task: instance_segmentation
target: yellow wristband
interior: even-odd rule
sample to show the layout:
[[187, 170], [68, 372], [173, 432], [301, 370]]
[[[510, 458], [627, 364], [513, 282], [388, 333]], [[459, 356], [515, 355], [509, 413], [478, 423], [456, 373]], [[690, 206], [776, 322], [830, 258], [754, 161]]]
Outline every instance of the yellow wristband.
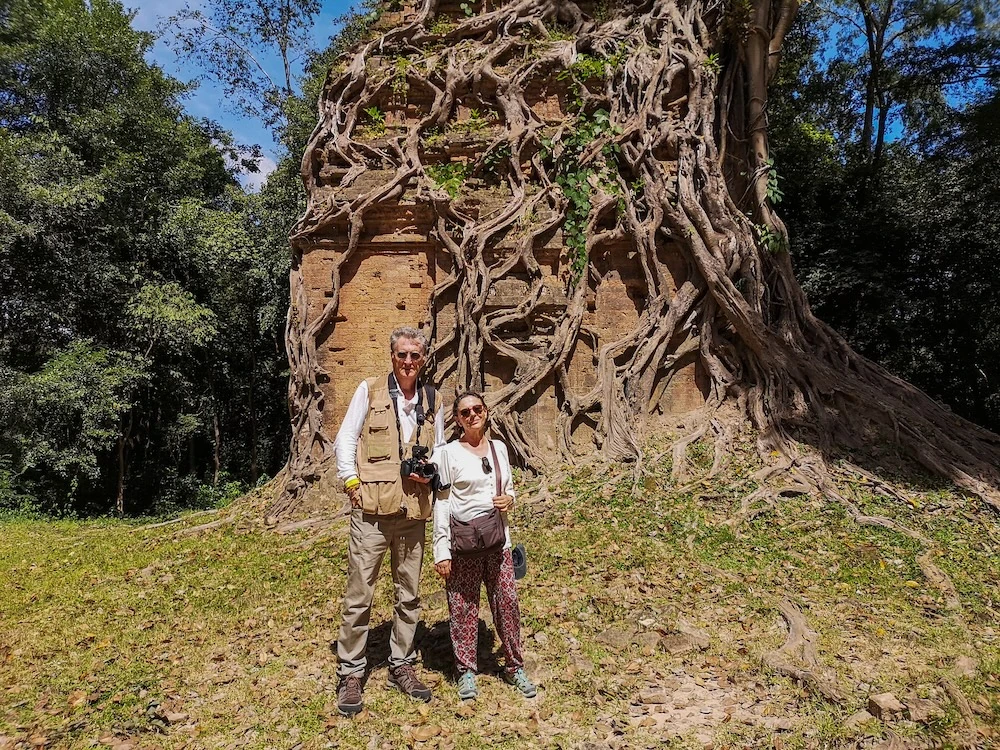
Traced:
[[359, 477], [352, 477], [345, 481], [344, 486], [344, 490], [350, 490], [361, 485]]

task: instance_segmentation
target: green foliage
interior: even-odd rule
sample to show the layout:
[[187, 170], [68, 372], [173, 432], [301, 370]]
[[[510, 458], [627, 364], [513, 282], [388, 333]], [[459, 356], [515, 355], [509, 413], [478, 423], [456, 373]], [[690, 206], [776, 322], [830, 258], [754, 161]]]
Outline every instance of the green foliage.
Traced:
[[475, 15], [476, 11], [473, 3], [467, 2], [462, 2], [459, 7], [462, 10], [466, 17], [471, 17]]
[[424, 131], [421, 140], [425, 147], [430, 148], [439, 148], [445, 145], [447, 138], [444, 132], [438, 127], [432, 127]]
[[715, 52], [708, 55], [702, 62], [702, 67], [706, 70], [715, 75], [720, 73], [722, 68], [719, 53]]
[[425, 171], [427, 175], [436, 186], [444, 190], [453, 198], [457, 197], [465, 181], [470, 173], [469, 165], [458, 162], [446, 162], [426, 166]]
[[511, 157], [511, 149], [509, 143], [505, 142], [497, 146], [490, 148], [482, 157], [482, 162], [484, 171], [490, 174], [496, 175], [500, 173], [503, 164], [507, 162]]
[[845, 71], [843, 94], [856, 102], [842, 122], [846, 129], [840, 134], [856, 145], [853, 157], [871, 167], [883, 157], [885, 144], [895, 138], [894, 131], [923, 131], [925, 137], [947, 126], [950, 107], [975, 100], [983, 92], [982, 84], [994, 81], [1000, 45], [1000, 6], [990, 0], [970, 0], [950, 3], [931, 0], [876, 0], [865, 4], [856, 0], [834, 0], [817, 8], [816, 19], [826, 37], [822, 64], [828, 71]]
[[746, 42], [752, 29], [753, 23], [754, 7], [751, 0], [727, 0], [724, 5], [724, 13], [721, 26], [723, 38], [727, 41], [742, 44]]
[[574, 282], [582, 277], [586, 268], [588, 257], [586, 245], [587, 223], [591, 208], [591, 197], [592, 189], [589, 180], [593, 170], [581, 170], [576, 172], [569, 172], [557, 180], [569, 204], [566, 218], [563, 225], [563, 230], [566, 242], [571, 250], [571, 276]]
[[779, 203], [783, 200], [784, 194], [779, 183], [781, 179], [775, 166], [773, 157], [769, 157], [766, 162], [767, 179], [766, 186], [766, 194], [769, 201], [773, 204]]
[[372, 38], [374, 33], [374, 26], [381, 16], [381, 7], [378, 0], [362, 0], [357, 5], [353, 5], [346, 13], [334, 19], [332, 24], [340, 29], [335, 36], [331, 37], [329, 47], [319, 54], [328, 59], [332, 60], [346, 53], [359, 44]]
[[595, 81], [604, 82], [608, 76], [624, 59], [627, 51], [621, 48], [609, 57], [595, 56], [584, 53], [579, 53], [569, 68], [562, 71], [556, 76], [558, 80], [569, 81], [569, 89], [576, 111], [582, 111], [583, 105], [581, 94], [581, 88]]
[[571, 252], [571, 281], [575, 284], [583, 277], [588, 261], [586, 243], [588, 222], [591, 209], [592, 181], [596, 182], [609, 194], [618, 194], [618, 187], [612, 177], [609, 165], [620, 151], [616, 143], [605, 143], [599, 152], [598, 160], [585, 165], [582, 161], [583, 154], [593, 142], [606, 139], [618, 132], [617, 127], [612, 125], [609, 114], [604, 110], [598, 110], [589, 116], [579, 115], [574, 126], [557, 142], [547, 139], [542, 141], [542, 153], [544, 158], [553, 162], [555, 170], [554, 180], [560, 187], [569, 204], [563, 226], [564, 239]]
[[489, 118], [483, 116], [478, 109], [473, 108], [469, 110], [469, 115], [468, 119], [454, 122], [450, 125], [450, 129], [454, 131], [464, 133], [469, 135], [479, 133], [489, 128], [491, 124]]
[[[178, 57], [186, 62], [193, 60], [224, 89], [223, 106], [228, 106], [252, 119], [262, 119], [266, 126], [274, 128], [283, 126], [286, 120], [285, 102], [293, 93], [291, 61], [311, 52], [311, 30], [321, 7], [320, 0], [210, 0], [194, 8], [188, 5], [164, 21], [161, 28], [173, 31], [166, 38]], [[272, 71], [264, 63], [270, 57], [276, 57], [282, 64]]]
[[412, 63], [408, 58], [398, 55], [395, 59], [393, 69], [394, 71], [390, 86], [392, 92], [398, 96], [405, 96], [408, 92], [409, 88], [407, 77]]
[[429, 28], [429, 32], [434, 35], [441, 36], [445, 35], [457, 27], [448, 17], [441, 17], [434, 22]]
[[569, 29], [558, 23], [554, 23], [546, 28], [547, 34], [547, 38], [551, 41], [573, 41], [576, 37]]
[[[301, 203], [297, 164], [280, 168], [261, 196], [245, 196], [236, 186], [232, 170], [254, 156], [213, 123], [183, 116], [179, 101], [186, 88], [144, 60], [153, 38], [133, 30], [120, 5], [109, 1], [15, 0], [0, 11], [5, 23], [0, 39], [0, 154], [5, 166], [0, 172], [0, 367], [3, 381], [0, 413], [0, 504], [62, 512], [107, 512], [114, 501], [117, 481], [123, 478], [128, 512], [149, 511], [183, 484], [211, 482], [216, 457], [224, 470], [250, 483], [280, 467], [287, 444], [281, 331], [287, 306], [287, 230]], [[313, 125], [297, 122], [285, 135], [304, 139]], [[118, 446], [124, 447], [124, 471], [119, 475]]]
[[787, 244], [783, 235], [769, 226], [762, 224], [755, 225], [755, 228], [761, 245], [767, 249], [771, 254], [777, 254], [787, 250]]
[[378, 106], [374, 105], [362, 110], [368, 119], [368, 125], [364, 128], [363, 137], [379, 137], [384, 136], [386, 132], [385, 115]]
[[214, 312], [196, 303], [192, 295], [173, 282], [164, 284], [146, 284], [131, 298], [126, 307], [126, 314], [130, 327], [148, 343], [147, 354], [156, 346], [161, 345], [175, 351], [186, 350], [207, 345], [217, 334]]
[[579, 82], [584, 83], [592, 79], [605, 80], [611, 71], [621, 63], [625, 55], [625, 51], [621, 49], [609, 57], [595, 56], [584, 53], [578, 54], [569, 69], [563, 71], [557, 76], [560, 80], [570, 77]]
[[[787, 227], [796, 271], [815, 313], [844, 335], [855, 349], [952, 407], [957, 413], [995, 430], [1000, 429], [1000, 317], [1000, 299], [993, 271], [1000, 258], [1000, 183], [1000, 151], [995, 86], [983, 87], [981, 107], [962, 109], [953, 89], [933, 71], [949, 48], [938, 37], [898, 52], [897, 62], [924, 60], [922, 79], [927, 85], [898, 104], [905, 110], [936, 97], [955, 106], [936, 110], [934, 117], [901, 119], [877, 166], [861, 143], [866, 60], [844, 53], [831, 57], [822, 9], [811, 4], [800, 9], [801, 23], [791, 30], [769, 100], [770, 143], [781, 166], [782, 217]], [[951, 57], [955, 75], [968, 70], [969, 57]], [[983, 37], [963, 48], [971, 54]]]
[[132, 409], [139, 387], [149, 382], [149, 362], [140, 357], [124, 352], [116, 352], [96, 347], [89, 341], [80, 340], [58, 353], [39, 370], [30, 374], [0, 370], [0, 376], [5, 382], [6, 396], [0, 404], [0, 452], [13, 457], [13, 468], [19, 478], [12, 483], [8, 465], [6, 494], [8, 503], [18, 487], [44, 510], [62, 512], [72, 508], [82, 483], [100, 480], [100, 458], [114, 447], [121, 433], [121, 420]]

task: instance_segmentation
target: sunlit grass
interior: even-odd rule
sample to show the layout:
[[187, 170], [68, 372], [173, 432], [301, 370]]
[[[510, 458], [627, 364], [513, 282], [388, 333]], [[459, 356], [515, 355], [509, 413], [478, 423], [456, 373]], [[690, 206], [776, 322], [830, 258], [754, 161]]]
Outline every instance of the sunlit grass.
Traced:
[[[785, 747], [848, 747], [866, 734], [886, 738], [889, 732], [947, 746], [964, 731], [961, 717], [939, 687], [945, 677], [960, 684], [984, 729], [1000, 727], [1000, 652], [994, 587], [1000, 573], [997, 524], [971, 501], [937, 487], [911, 491], [914, 505], [876, 494], [860, 486], [841, 487], [864, 512], [888, 515], [927, 536], [941, 551], [935, 562], [953, 578], [964, 609], [959, 616], [949, 611], [915, 562], [920, 543], [896, 531], [859, 526], [833, 501], [802, 495], [786, 497], [747, 522], [732, 523], [743, 497], [757, 488], [749, 478], [759, 466], [746, 450], [716, 479], [679, 488], [671, 482], [669, 462], [650, 467], [638, 482], [628, 467], [577, 470], [544, 505], [519, 504], [513, 536], [528, 545], [530, 575], [519, 584], [526, 652], [541, 684], [540, 698], [525, 703], [492, 673], [481, 677], [481, 699], [463, 707], [454, 692], [442, 583], [426, 564], [422, 587], [425, 604], [420, 632], [421, 671], [437, 691], [431, 705], [416, 705], [386, 685], [384, 664], [393, 590], [386, 569], [380, 577], [372, 626], [374, 671], [366, 689], [366, 712], [353, 721], [336, 716], [334, 653], [346, 567], [343, 533], [310, 546], [303, 534], [280, 536], [247, 519], [193, 536], [176, 535], [186, 524], [146, 530], [123, 522], [10, 520], [0, 521], [0, 735], [25, 741], [44, 737], [49, 747], [73, 748], [131, 738], [142, 747], [390, 747], [573, 747], [586, 740], [603, 741], [607, 727], [630, 746], [701, 747], [697, 735], [672, 736], [638, 722], [637, 691], [679, 675], [726, 674], [731, 693], [795, 720], [786, 731], [735, 722], [713, 726], [716, 747], [768, 745], [779, 734]], [[785, 597], [797, 604], [817, 634], [817, 653], [849, 697], [843, 706], [833, 706], [763, 667], [762, 656], [782, 644], [785, 630], [776, 606]], [[943, 709], [932, 721], [844, 728], [847, 717], [866, 706], [869, 693], [931, 696]], [[606, 630], [671, 635], [683, 620], [710, 635], [709, 648], [676, 654], [635, 641], [614, 647], [602, 638]], [[961, 678], [952, 671], [956, 657], [973, 654], [981, 661], [974, 678]], [[713, 452], [700, 442], [690, 460], [694, 473], [708, 470]], [[492, 635], [481, 645], [496, 648]]]

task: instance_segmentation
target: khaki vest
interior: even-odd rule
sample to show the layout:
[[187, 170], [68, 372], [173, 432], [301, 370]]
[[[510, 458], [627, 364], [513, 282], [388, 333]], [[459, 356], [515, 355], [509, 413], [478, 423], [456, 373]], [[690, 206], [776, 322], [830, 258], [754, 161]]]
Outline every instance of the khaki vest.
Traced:
[[[395, 515], [405, 506], [407, 519], [426, 520], [431, 517], [433, 492], [430, 486], [401, 477], [399, 448], [400, 440], [394, 408], [388, 387], [388, 376], [367, 378], [369, 399], [367, 416], [359, 438], [356, 457], [357, 472], [361, 481], [362, 507], [364, 512], [379, 515]], [[435, 391], [435, 406], [433, 412], [429, 410], [425, 398], [425, 423], [420, 429], [420, 441], [432, 454], [436, 432], [436, 412], [441, 402], [439, 393]], [[410, 441], [403, 445], [403, 456], [409, 459], [417, 432], [415, 428]]]

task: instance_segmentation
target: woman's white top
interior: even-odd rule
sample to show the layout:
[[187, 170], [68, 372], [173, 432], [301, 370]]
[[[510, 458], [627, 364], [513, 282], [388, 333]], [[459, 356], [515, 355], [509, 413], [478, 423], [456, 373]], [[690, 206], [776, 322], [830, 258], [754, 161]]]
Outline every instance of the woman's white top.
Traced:
[[[488, 451], [486, 457], [492, 470], [489, 474], [483, 471], [483, 458], [475, 455], [458, 441], [453, 441], [435, 450], [432, 460], [438, 467], [439, 480], [442, 485], [448, 485], [447, 489], [439, 490], [434, 506], [433, 550], [435, 563], [452, 559], [450, 519], [452, 515], [462, 523], [487, 514], [493, 509], [493, 499], [496, 494], [496, 472], [500, 469], [502, 480], [502, 494], [515, 496], [507, 448], [501, 441], [492, 440], [499, 467], [494, 465], [492, 453]], [[505, 514], [502, 513], [506, 538], [504, 549], [511, 548], [510, 533]]]

